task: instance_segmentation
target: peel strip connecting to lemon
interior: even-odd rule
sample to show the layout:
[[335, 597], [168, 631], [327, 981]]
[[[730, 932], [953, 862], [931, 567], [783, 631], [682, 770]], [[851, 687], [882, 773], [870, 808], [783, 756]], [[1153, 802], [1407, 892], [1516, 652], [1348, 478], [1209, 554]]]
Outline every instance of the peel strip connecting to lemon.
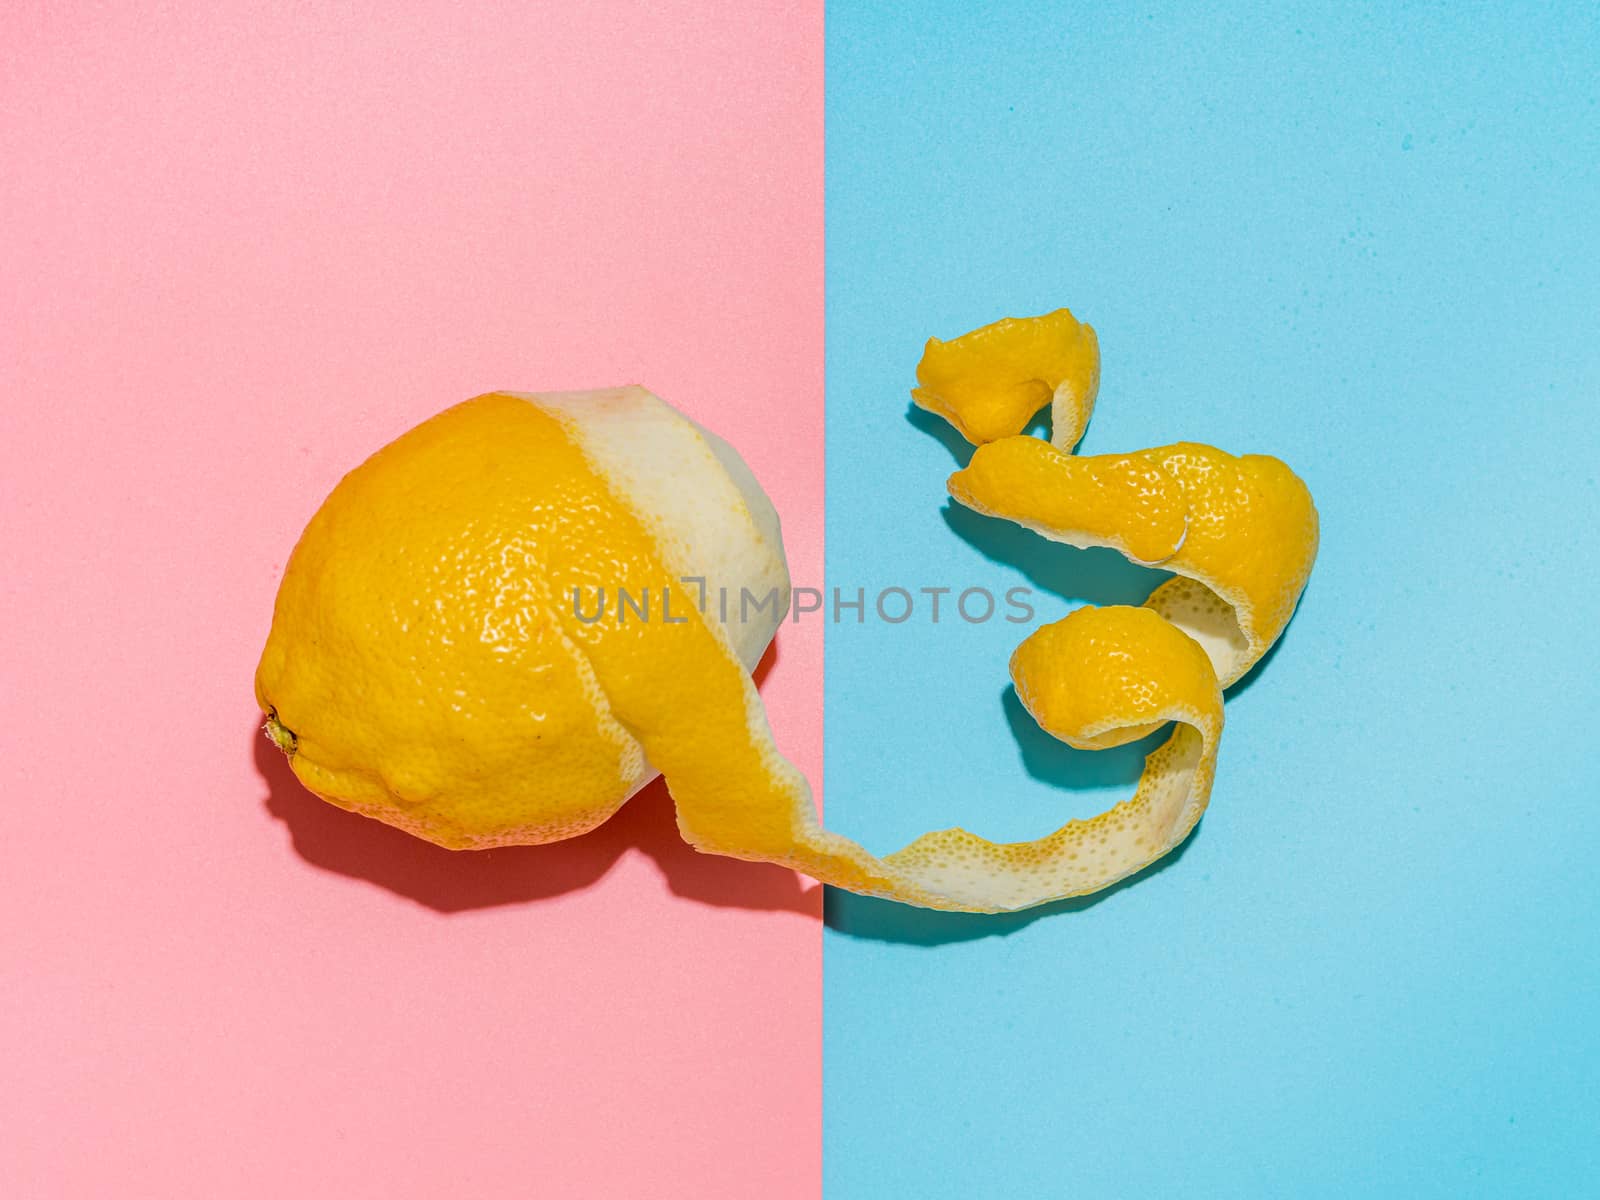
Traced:
[[[1122, 456], [1072, 457], [1094, 403], [1100, 365], [1093, 331], [1065, 312], [1000, 322], [948, 343], [930, 341], [913, 397], [979, 446], [948, 486], [958, 502], [1072, 545], [1102, 545], [1175, 573], [1142, 607], [1085, 608], [1036, 631], [1017, 648], [1011, 666], [1019, 697], [1046, 731], [1076, 747], [1114, 747], [1175, 721], [1174, 735], [1148, 758], [1136, 795], [1090, 821], [1073, 821], [1037, 841], [999, 845], [957, 828], [928, 834], [886, 858], [820, 826], [807, 782], [776, 748], [751, 673], [790, 605], [777, 513], [733, 448], [640, 387], [576, 393], [492, 393], [455, 406], [408, 432], [345, 477], [312, 519], [287, 565], [255, 684], [271, 735], [306, 786], [325, 799], [453, 849], [557, 841], [595, 828], [659, 772], [666, 777], [683, 837], [701, 851], [785, 865], [849, 890], [944, 910], [1009, 911], [1107, 887], [1181, 843], [1207, 805], [1222, 725], [1222, 690], [1261, 657], [1287, 624], [1316, 553], [1316, 514], [1304, 485], [1279, 461], [1186, 443]], [[1043, 405], [1053, 408], [1052, 442], [1021, 434]]]

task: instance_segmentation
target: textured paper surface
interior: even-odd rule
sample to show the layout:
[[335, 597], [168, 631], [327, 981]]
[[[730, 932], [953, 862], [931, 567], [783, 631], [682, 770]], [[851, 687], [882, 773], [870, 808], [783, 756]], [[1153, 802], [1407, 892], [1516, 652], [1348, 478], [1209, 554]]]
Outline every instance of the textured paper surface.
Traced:
[[[258, 735], [250, 682], [283, 561], [305, 521], [346, 468], [436, 409], [482, 391], [644, 383], [738, 445], [778, 502], [797, 579], [817, 576], [822, 546], [821, 5], [698, 4], [471, 6], [11, 6], [0, 23], [0, 361], [4, 511], [0, 1008], [0, 1191], [9, 1196], [815, 1196], [819, 1169], [819, 895], [791, 873], [696, 855], [681, 844], [659, 787], [600, 832], [566, 845], [457, 858], [315, 802]], [[821, 626], [786, 627], [765, 690], [778, 739], [812, 778], [820, 777]]]
[[1599, 1177], [1595, 981], [1600, 975], [1596, 608], [1600, 270], [1600, 26], [1583, 6], [1387, 10], [1334, 5], [948, 6], [913, 16], [853, 0], [828, 7], [828, 569], [833, 582], [855, 586], [1035, 588], [1032, 624], [906, 621], [830, 627], [827, 696], [829, 824], [882, 852], [949, 824], [1006, 840], [1032, 837], [1131, 796], [1147, 744], [1089, 755], [1042, 735], [1010, 693], [1006, 657], [1027, 632], [1082, 602], [1140, 602], [1158, 578], [1103, 551], [1074, 552], [947, 505], [954, 438], [906, 412], [923, 339], [1066, 304], [1099, 330], [1104, 372], [1085, 452], [1120, 452], [1187, 439], [1281, 456], [1306, 478], [1322, 514], [1322, 550], [1296, 619], [1261, 668], [1232, 690], [1209, 813], [1182, 852], [1112, 893], [1009, 918], [943, 916], [833, 895], [825, 944], [825, 1195], [843, 1197], [1481, 1197], [1586, 1195]]

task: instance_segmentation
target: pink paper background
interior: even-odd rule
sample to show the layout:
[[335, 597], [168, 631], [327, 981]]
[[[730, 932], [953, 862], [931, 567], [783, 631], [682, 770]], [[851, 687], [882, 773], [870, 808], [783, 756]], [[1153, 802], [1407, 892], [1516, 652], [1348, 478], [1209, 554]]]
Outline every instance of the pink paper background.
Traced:
[[[659, 787], [601, 831], [565, 845], [456, 857], [314, 801], [259, 738], [250, 682], [282, 563], [302, 525], [344, 469], [439, 407], [484, 390], [645, 383], [738, 444], [779, 503], [796, 581], [816, 582], [822, 565], [822, 6], [699, 3], [571, 6], [241, 6], [7, 7], [0, 29], [0, 338], [4, 506], [0, 1011], [0, 1194], [7, 1196], [810, 1196], [820, 1189], [820, 893], [791, 873], [696, 855], [679, 843]], [[764, 689], [780, 741], [814, 781], [821, 769], [821, 624], [786, 627]]]

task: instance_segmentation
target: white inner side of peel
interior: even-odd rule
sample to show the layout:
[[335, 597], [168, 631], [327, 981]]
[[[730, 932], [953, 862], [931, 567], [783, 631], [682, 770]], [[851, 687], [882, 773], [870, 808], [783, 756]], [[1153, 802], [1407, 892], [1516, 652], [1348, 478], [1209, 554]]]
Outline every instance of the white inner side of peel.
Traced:
[[[578, 392], [512, 394], [536, 404], [560, 420], [583, 453], [652, 534], [662, 561], [677, 581], [684, 578], [704, 579], [706, 623], [724, 635], [747, 670], [754, 670], [788, 609], [789, 580], [776, 510], [743, 460], [726, 441], [708, 432], [641, 386]], [[698, 602], [700, 585], [682, 584], [683, 595]], [[754, 600], [740, 603], [746, 590]]]

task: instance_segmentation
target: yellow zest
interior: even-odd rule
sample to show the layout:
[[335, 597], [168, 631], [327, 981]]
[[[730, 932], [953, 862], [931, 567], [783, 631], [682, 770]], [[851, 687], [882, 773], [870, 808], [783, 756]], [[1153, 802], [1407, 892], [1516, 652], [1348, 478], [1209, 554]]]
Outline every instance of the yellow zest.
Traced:
[[1031, 320], [1007, 318], [947, 342], [930, 337], [917, 369], [918, 385], [911, 394], [916, 403], [950, 421], [971, 443], [980, 444], [1019, 434], [1046, 404], [1052, 405], [1052, 426], [1068, 448], [1077, 442], [1086, 426], [1096, 398], [1099, 373], [1098, 343], [1092, 327], [1078, 322], [1065, 308]]

